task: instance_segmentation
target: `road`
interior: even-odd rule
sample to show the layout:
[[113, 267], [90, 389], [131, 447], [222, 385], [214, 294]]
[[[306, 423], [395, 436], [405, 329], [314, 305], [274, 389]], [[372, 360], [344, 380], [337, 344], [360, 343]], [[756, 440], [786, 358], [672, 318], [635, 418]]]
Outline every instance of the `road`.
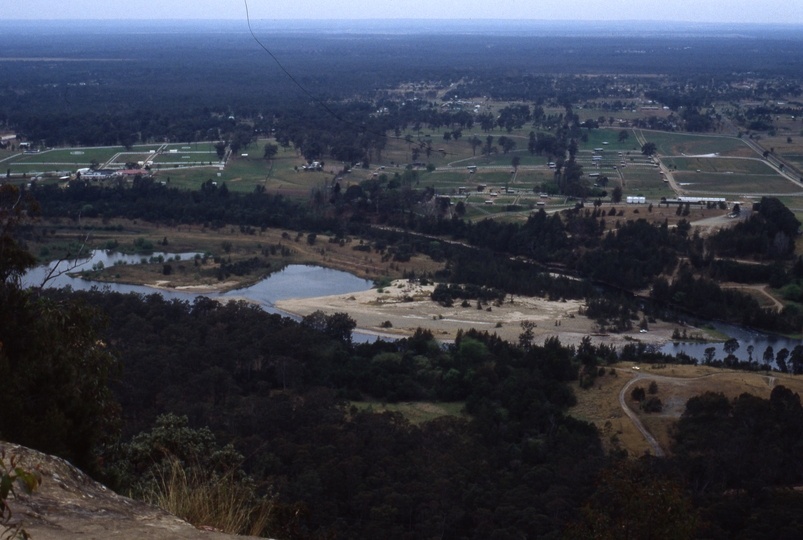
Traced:
[[[665, 457], [666, 454], [658, 442], [648, 430], [644, 426], [636, 414], [627, 405], [626, 401], [627, 397], [627, 393], [631, 386], [639, 380], [646, 376], [641, 373], [636, 373], [636, 377], [627, 383], [620, 392], [618, 397], [620, 405], [626, 415], [628, 416], [635, 426], [641, 433], [653, 449], [654, 455], [658, 457]], [[629, 370], [623, 370], [631, 373], [633, 372]], [[652, 374], [649, 378], [655, 378]]]

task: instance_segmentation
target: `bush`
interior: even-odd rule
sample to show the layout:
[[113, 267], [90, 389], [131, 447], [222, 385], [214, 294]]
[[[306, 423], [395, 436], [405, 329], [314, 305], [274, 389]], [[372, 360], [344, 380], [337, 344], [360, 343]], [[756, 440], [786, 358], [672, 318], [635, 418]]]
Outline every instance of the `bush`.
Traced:
[[641, 404], [641, 409], [648, 413], [654, 413], [661, 412], [663, 407], [660, 399], [656, 397], [651, 397]]

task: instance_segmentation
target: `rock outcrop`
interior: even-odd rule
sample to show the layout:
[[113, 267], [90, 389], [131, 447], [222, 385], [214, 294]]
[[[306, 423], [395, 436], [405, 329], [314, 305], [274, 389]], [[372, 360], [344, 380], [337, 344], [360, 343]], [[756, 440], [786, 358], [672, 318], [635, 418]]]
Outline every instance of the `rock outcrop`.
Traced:
[[11, 456], [16, 456], [18, 465], [30, 470], [38, 467], [43, 483], [33, 495], [19, 494], [9, 502], [13, 513], [12, 524], [23, 522], [24, 529], [36, 540], [107, 540], [111, 539], [128, 540], [150, 539], [179, 540], [229, 540], [253, 538], [200, 530], [181, 519], [155, 506], [121, 496], [95, 481], [63, 459], [51, 456], [17, 445], [0, 442], [0, 453], [5, 451], [6, 463]]

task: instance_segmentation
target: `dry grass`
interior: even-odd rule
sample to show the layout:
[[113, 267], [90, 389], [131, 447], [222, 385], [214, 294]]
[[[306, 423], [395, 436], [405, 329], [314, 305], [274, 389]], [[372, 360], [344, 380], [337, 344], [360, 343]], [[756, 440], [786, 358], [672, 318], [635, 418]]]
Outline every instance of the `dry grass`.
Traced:
[[581, 389], [576, 381], [571, 384], [577, 399], [577, 405], [571, 408], [568, 412], [573, 417], [593, 423], [599, 429], [601, 440], [606, 451], [624, 449], [632, 456], [641, 456], [650, 446], [622, 410], [618, 402], [618, 396], [623, 386], [632, 379], [633, 375], [622, 370], [615, 376], [608, 374], [598, 378], [593, 386], [587, 389]]
[[389, 404], [369, 402], [352, 402], [352, 405], [361, 410], [372, 410], [378, 413], [388, 411], [395, 412], [399, 412], [413, 424], [419, 424], [437, 418], [444, 416], [450, 416], [463, 417], [464, 402], [435, 403], [425, 402], [406, 402], [393, 404]]
[[[639, 416], [643, 424], [655, 437], [665, 450], [669, 450], [673, 442], [672, 433], [690, 398], [708, 391], [722, 393], [731, 400], [745, 392], [766, 399], [776, 385], [783, 385], [803, 396], [803, 377], [777, 373], [764, 374], [714, 368], [706, 366], [668, 365], [664, 367], [645, 364], [637, 365], [638, 371], [631, 370], [632, 364], [617, 364], [619, 378], [606, 375], [598, 379], [592, 389], [584, 390], [574, 385], [578, 404], [568, 412], [578, 418], [592, 422], [599, 428], [606, 449], [624, 448], [632, 455], [641, 455], [649, 446], [620, 408], [618, 400], [619, 393], [626, 383], [636, 376], [641, 376], [637, 385], [647, 389], [653, 380], [658, 384], [657, 397], [663, 402], [663, 412], [646, 414], [627, 398], [626, 402]], [[618, 445], [610, 440], [617, 434]]]
[[256, 499], [252, 491], [238, 482], [230, 475], [212, 479], [184, 467], [180, 461], [173, 459], [157, 479], [156, 487], [150, 492], [144, 495], [144, 499], [198, 527], [209, 527], [225, 533], [258, 536], [266, 532], [272, 517], [273, 502], [268, 499]]

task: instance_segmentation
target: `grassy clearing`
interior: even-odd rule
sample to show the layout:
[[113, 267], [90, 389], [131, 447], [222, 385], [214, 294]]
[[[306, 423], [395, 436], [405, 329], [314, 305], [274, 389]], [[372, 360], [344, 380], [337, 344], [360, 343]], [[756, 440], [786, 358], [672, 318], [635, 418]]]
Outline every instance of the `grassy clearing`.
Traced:
[[757, 155], [741, 140], [734, 137], [724, 137], [700, 135], [693, 135], [663, 132], [643, 131], [641, 133], [647, 141], [655, 143], [659, 154], [667, 156], [677, 156], [682, 154], [693, 155], [700, 155], [717, 153], [723, 155], [741, 155], [747, 150], [747, 155]]
[[517, 150], [506, 154], [493, 154], [490, 156], [480, 156], [461, 162], [459, 166], [468, 166], [472, 165], [481, 166], [497, 166], [512, 167], [512, 160], [514, 156], [520, 157], [520, 166], [541, 166], [546, 165], [547, 161], [546, 157], [540, 156], [532, 156], [525, 150], [523, 151]]
[[702, 172], [725, 173], [752, 174], [764, 175], [769, 174], [774, 175], [775, 171], [763, 161], [759, 159], [738, 159], [716, 158], [666, 158], [662, 160], [666, 166], [670, 168], [675, 168], [679, 171], [695, 172], [698, 170]]
[[113, 157], [117, 153], [127, 151], [122, 147], [115, 147], [111, 148], [77, 148], [61, 149], [46, 151], [36, 154], [24, 154], [12, 161], [15, 163], [69, 163], [77, 165], [88, 165], [94, 160], [100, 163], [104, 163]]
[[176, 149], [180, 151], [185, 150], [198, 151], [210, 153], [215, 153], [216, 151], [213, 142], [194, 142], [192, 143], [183, 143], [171, 144], [167, 145], [166, 150]]
[[581, 150], [592, 150], [595, 148], [604, 148], [604, 151], [631, 151], [640, 152], [640, 145], [635, 136], [633, 130], [629, 129], [624, 130], [628, 133], [629, 137], [620, 143], [618, 139], [619, 133], [623, 130], [620, 128], [607, 128], [603, 129], [583, 130], [589, 136], [586, 142], [579, 141], [579, 146]]
[[789, 193], [799, 193], [803, 189], [778, 175], [753, 175], [718, 173], [692, 173], [680, 172], [673, 175], [682, 189], [689, 191], [703, 191], [712, 193], [733, 194]]
[[608, 374], [598, 378], [593, 386], [587, 389], [581, 389], [577, 382], [570, 383], [577, 399], [577, 405], [569, 409], [568, 414], [578, 419], [591, 422], [598, 428], [603, 445], [606, 451], [625, 449], [631, 456], [640, 456], [651, 447], [624, 413], [618, 403], [618, 396], [623, 386], [633, 378], [632, 374], [625, 372], [618, 372], [616, 376]]
[[351, 405], [362, 411], [369, 410], [379, 413], [386, 412], [399, 412], [413, 424], [418, 424], [445, 416], [465, 417], [464, 408], [466, 407], [464, 402], [433, 403], [427, 402], [409, 402], [389, 404], [374, 402], [351, 402]]
[[[722, 392], [731, 400], [745, 392], [767, 399], [775, 385], [783, 385], [798, 393], [803, 393], [803, 377], [777, 373], [766, 374], [735, 371], [702, 366], [673, 365], [661, 366], [640, 364], [638, 373], [643, 376], [636, 385], [647, 389], [652, 380], [659, 386], [657, 395], [665, 407], [661, 413], [643, 414], [627, 395], [626, 401], [639, 416], [643, 423], [665, 449], [670, 449], [672, 442], [672, 430], [683, 411], [688, 399], [707, 391]], [[606, 375], [598, 378], [593, 387], [585, 390], [573, 385], [579, 403], [568, 411], [571, 415], [594, 423], [600, 430], [605, 448], [617, 448], [617, 444], [633, 455], [641, 455], [649, 446], [622, 411], [618, 401], [619, 392], [636, 374], [629, 364], [617, 364], [619, 378]]]
[[[659, 201], [661, 197], [673, 197], [674, 193], [671, 189], [668, 184], [663, 181], [663, 177], [659, 174], [657, 169], [624, 169], [622, 172], [624, 179], [624, 193], [628, 195], [639, 195], [644, 196], [649, 200], [654, 202]], [[609, 188], [616, 185], [616, 180], [612, 180], [609, 184]]]

